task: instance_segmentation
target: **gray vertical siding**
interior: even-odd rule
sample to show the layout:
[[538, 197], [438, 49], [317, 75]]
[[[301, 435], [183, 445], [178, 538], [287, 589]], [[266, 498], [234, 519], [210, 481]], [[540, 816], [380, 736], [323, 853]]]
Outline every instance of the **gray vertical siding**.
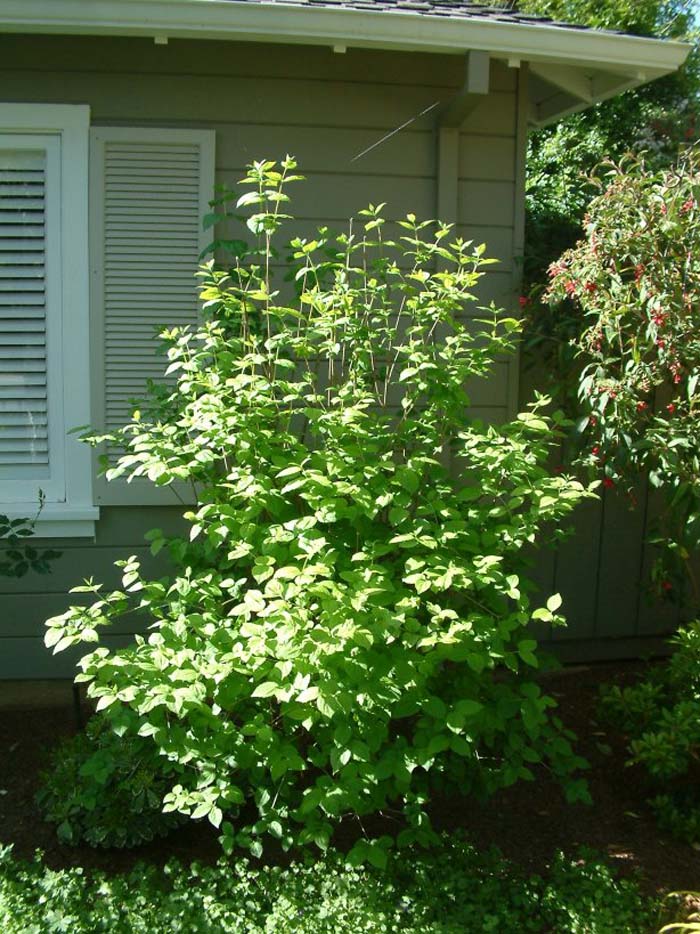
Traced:
[[[668, 651], [667, 638], [682, 622], [678, 604], [660, 600], [651, 593], [650, 574], [655, 555], [654, 548], [648, 543], [659, 508], [658, 495], [642, 482], [632, 498], [616, 489], [598, 488], [598, 499], [585, 502], [572, 516], [569, 536], [555, 551], [545, 550], [537, 556], [532, 576], [541, 594], [561, 592], [567, 624], [564, 628], [536, 627], [536, 635], [566, 661], [580, 661], [635, 658]], [[530, 360], [520, 373], [520, 402], [524, 406], [541, 378], [541, 369]]]

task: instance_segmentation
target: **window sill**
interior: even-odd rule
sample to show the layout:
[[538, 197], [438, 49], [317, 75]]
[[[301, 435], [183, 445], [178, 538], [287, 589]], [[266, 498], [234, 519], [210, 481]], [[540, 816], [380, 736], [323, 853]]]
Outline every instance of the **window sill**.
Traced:
[[[35, 539], [53, 538], [95, 538], [95, 524], [99, 516], [99, 508], [92, 506], [77, 506], [55, 503], [44, 506], [35, 522]], [[13, 518], [32, 518], [36, 515], [37, 503], [0, 503], [0, 514]]]

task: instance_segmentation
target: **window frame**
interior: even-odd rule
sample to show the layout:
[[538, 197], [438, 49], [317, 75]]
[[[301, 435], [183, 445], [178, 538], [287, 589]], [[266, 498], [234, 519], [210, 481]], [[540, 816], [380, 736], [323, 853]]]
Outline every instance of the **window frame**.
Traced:
[[[54, 467], [63, 475], [62, 489], [52, 491], [37, 517], [36, 537], [92, 537], [100, 510], [94, 506], [91, 449], [79, 441], [73, 430], [91, 424], [88, 193], [90, 109], [87, 105], [17, 103], [0, 103], [0, 133], [4, 136], [51, 136], [60, 139], [60, 213], [58, 309], [49, 311], [60, 318], [50, 324], [55, 339], [47, 349], [47, 369], [51, 366], [51, 356], [60, 355], [61, 406], [56, 406], [48, 432], [54, 436], [51, 449], [58, 460]], [[11, 501], [0, 479], [0, 513], [13, 517], [34, 517], [38, 509], [38, 491], [42, 483], [37, 479], [37, 500]], [[62, 419], [54, 414], [62, 407]]]

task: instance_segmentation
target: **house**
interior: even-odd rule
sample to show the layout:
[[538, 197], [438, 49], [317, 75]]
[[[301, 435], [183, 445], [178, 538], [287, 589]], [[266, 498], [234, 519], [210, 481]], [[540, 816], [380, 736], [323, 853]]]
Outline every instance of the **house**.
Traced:
[[[679, 68], [688, 53], [683, 44], [580, 29], [500, 8], [451, 0], [4, 0], [0, 5], [0, 514], [34, 515], [40, 488], [46, 497], [36, 531], [63, 552], [51, 575], [0, 581], [0, 677], [55, 677], [70, 672], [70, 658], [53, 659], [42, 646], [43, 620], [66, 609], [66, 591], [85, 577], [116, 584], [115, 560], [133, 553], [150, 561], [142, 536], [151, 527], [176, 528], [181, 511], [170, 491], [99, 480], [91, 450], [69, 433], [76, 426], [114, 427], [127, 419], [130, 399], [162, 368], [153, 336], [155, 326], [192, 320], [197, 312], [193, 272], [206, 237], [200, 225], [215, 181], [234, 181], [251, 159], [294, 153], [309, 181], [299, 188], [294, 208], [304, 232], [322, 222], [337, 226], [368, 202], [386, 201], [393, 217], [411, 212], [456, 223], [459, 234], [485, 242], [502, 263], [486, 278], [482, 297], [512, 306], [519, 290], [517, 257], [523, 248], [524, 174], [527, 131]], [[569, 557], [569, 613], [582, 622], [571, 630], [570, 654], [605, 655], [604, 636], [627, 638], [628, 652], [638, 632], [620, 632], [614, 609], [592, 634], [584, 616], [591, 591], [618, 584], [580, 576], [593, 554], [578, 544]], [[476, 412], [494, 420], [512, 414], [518, 405], [518, 363], [504, 363], [474, 398]], [[637, 528], [619, 544], [616, 526], [609, 547], [642, 540]], [[127, 634], [114, 632], [105, 642], [115, 644]]]

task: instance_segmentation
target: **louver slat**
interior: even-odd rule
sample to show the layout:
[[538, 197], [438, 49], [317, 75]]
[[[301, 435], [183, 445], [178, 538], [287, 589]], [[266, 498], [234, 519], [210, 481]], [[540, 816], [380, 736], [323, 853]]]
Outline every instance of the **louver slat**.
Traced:
[[45, 200], [45, 156], [42, 152], [1, 150], [0, 155], [0, 465], [5, 468], [49, 465], [47, 402], [46, 311], [45, 297], [46, 285], [44, 224]]
[[[138, 130], [100, 128], [94, 132], [99, 144], [93, 149], [93, 158], [99, 158], [98, 171], [102, 180], [101, 245], [103, 259], [100, 285], [103, 313], [104, 426], [109, 433], [129, 421], [134, 405], [143, 395], [148, 378], [160, 379], [167, 363], [156, 335], [165, 327], [196, 322], [198, 313], [197, 281], [194, 276], [202, 247], [201, 217], [211, 190], [213, 135], [192, 133], [185, 141], [174, 131], [143, 131], [141, 139]], [[132, 486], [124, 489], [122, 501], [129, 502], [136, 492]], [[120, 453], [113, 448], [107, 452], [111, 461]]]

